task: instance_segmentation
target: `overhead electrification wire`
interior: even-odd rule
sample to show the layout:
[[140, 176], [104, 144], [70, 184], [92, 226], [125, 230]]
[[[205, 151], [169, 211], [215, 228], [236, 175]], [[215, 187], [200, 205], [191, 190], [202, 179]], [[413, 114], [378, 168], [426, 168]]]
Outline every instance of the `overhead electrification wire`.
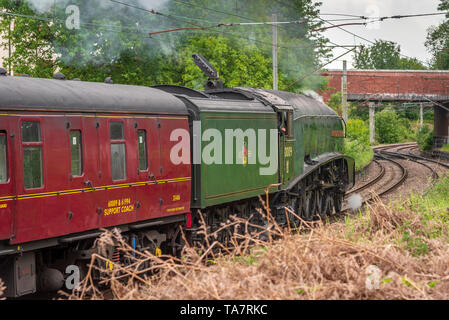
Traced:
[[310, 73], [302, 77], [286, 86], [283, 90], [285, 91], [286, 90], [295, 84], [302, 81], [308, 77], [313, 75], [317, 72], [321, 70], [322, 68], [338, 59], [355, 50], [357, 48], [352, 48], [354, 49], [349, 50], [341, 55], [329, 61], [324, 64], [320, 65], [317, 69]]
[[[377, 44], [373, 41], [368, 39], [354, 33], [345, 29], [340, 26], [338, 26], [328, 20], [322, 18], [318, 16], [316, 17], [323, 22], [327, 23], [353, 36], [363, 40], [372, 44]], [[395, 16], [387, 17], [377, 17], [377, 19], [381, 19], [382, 18], [385, 20], [386, 18], [397, 19], [409, 17], [427, 16], [449, 14], [449, 12], [443, 12], [439, 13], [431, 13], [411, 15]], [[335, 15], [348, 16], [355, 17], [366, 18], [368, 17], [363, 16], [343, 14], [332, 13], [330, 14], [320, 14], [323, 15]], [[406, 55], [400, 53], [400, 56], [410, 59], [415, 59], [421, 63], [425, 65], [430, 65], [426, 62], [424, 62], [416, 58], [413, 58]], [[295, 9], [296, 8], [284, 2], [279, 0], [275, 0], [275, 1], [293, 9]], [[368, 18], [370, 19], [376, 19], [376, 17], [372, 18]], [[372, 21], [375, 22], [377, 21]]]
[[[94, 23], [80, 22], [80, 26], [81, 25], [88, 27], [95, 27], [110, 28], [104, 30], [104, 31], [121, 33], [119, 32], [130, 33], [140, 33], [133, 27], [123, 26], [111, 25], [107, 25]], [[19, 18], [29, 19], [47, 22], [52, 22], [65, 23], [65, 20], [54, 18], [49, 18], [41, 16], [29, 15], [15, 13], [4, 11], [0, 11], [0, 15], [9, 16]], [[121, 30], [124, 29], [132, 30], [132, 32], [128, 32]]]
[[[153, 32], [149, 32], [150, 36], [158, 34], [179, 31], [205, 30], [221, 26], [243, 25], [246, 23], [220, 24], [213, 26], [205, 26], [195, 23], [189, 22], [190, 18], [186, 17], [176, 16], [156, 11], [157, 10], [143, 8], [129, 3], [117, 0], [109, 0], [109, 1], [139, 10], [179, 21], [183, 20], [187, 23], [193, 26], [191, 27], [183, 27]], [[240, 17], [256, 23], [267, 24], [272, 24], [272, 22], [258, 22], [250, 18], [226, 12], [205, 7], [181, 1], [173, 0], [174, 2], [216, 12], [227, 15]], [[221, 31], [219, 32], [212, 32], [218, 34], [223, 33], [232, 37], [237, 38], [253, 41], [257, 43], [263, 44], [268, 46], [272, 46], [272, 43], [270, 43], [233, 34], [225, 31]], [[279, 46], [277, 47], [284, 49], [294, 49], [315, 48], [319, 48], [323, 46]], [[334, 43], [335, 47], [340, 45]], [[293, 22], [283, 22], [286, 23], [291, 23]]]
[[[377, 43], [373, 41], [359, 35], [355, 33], [345, 29], [340, 26], [338, 26], [324, 19], [318, 17], [318, 19], [322, 20], [322, 21], [331, 25], [353, 36], [363, 40], [372, 44], [376, 44]], [[415, 59], [419, 62], [423, 64], [428, 65], [428, 63], [422, 61], [416, 58], [411, 57], [400, 53], [400, 56], [410, 59]]]
[[[401, 19], [406, 18], [421, 17], [432, 16], [441, 15], [445, 15], [449, 14], [449, 12], [438, 12], [434, 13], [413, 14], [401, 15], [386, 16], [380, 17], [382, 16], [376, 17], [369, 17], [361, 15], [341, 14], [336, 13], [326, 14], [321, 13], [320, 16], [337, 16], [350, 17], [362, 20], [371, 20], [369, 19], [384, 21], [382, 20], [393, 19]], [[326, 20], [329, 21], [333, 21], [331, 20]]]

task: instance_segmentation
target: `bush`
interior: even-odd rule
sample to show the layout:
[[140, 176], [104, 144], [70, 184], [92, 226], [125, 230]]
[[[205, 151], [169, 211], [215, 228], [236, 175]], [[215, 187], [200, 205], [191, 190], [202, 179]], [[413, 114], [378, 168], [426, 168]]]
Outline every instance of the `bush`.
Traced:
[[441, 151], [449, 152], [449, 144], [446, 145], [441, 148]]
[[342, 93], [340, 92], [338, 92], [331, 95], [328, 105], [338, 114], [341, 115], [342, 113], [341, 97]]
[[359, 171], [371, 162], [373, 158], [374, 154], [373, 150], [367, 145], [358, 140], [346, 139], [344, 145], [344, 154], [351, 157], [355, 159], [355, 163], [356, 171]]
[[390, 109], [384, 109], [384, 110], [376, 114], [375, 119], [376, 133], [377, 141], [382, 144], [397, 143], [399, 142], [406, 137], [404, 135], [406, 130], [402, 124], [397, 114], [394, 110]]
[[414, 131], [412, 127], [409, 119], [405, 118], [400, 118], [399, 120], [401, 127], [401, 134], [404, 140], [405, 139], [410, 141], [414, 141], [416, 140], [416, 136]]
[[369, 146], [369, 126], [365, 121], [361, 120], [349, 120], [347, 124], [347, 137], [351, 140], [356, 140], [360, 141], [363, 145]]
[[432, 151], [433, 146], [433, 142], [434, 132], [427, 126], [423, 126], [423, 127], [419, 129], [417, 135], [417, 139], [418, 145], [421, 150], [428, 151]]

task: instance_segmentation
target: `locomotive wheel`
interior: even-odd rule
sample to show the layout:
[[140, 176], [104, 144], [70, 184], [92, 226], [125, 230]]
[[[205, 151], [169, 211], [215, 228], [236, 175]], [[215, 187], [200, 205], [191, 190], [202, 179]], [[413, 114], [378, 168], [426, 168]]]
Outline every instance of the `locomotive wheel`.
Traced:
[[334, 206], [334, 199], [332, 195], [329, 193], [327, 192], [326, 191], [322, 200], [322, 217], [329, 216], [330, 216], [333, 214]]
[[323, 204], [324, 192], [321, 190], [319, 189], [314, 191], [315, 197], [315, 202], [314, 200], [315, 207], [314, 214], [313, 218], [317, 219], [319, 217], [323, 217]]
[[[294, 208], [295, 208], [294, 212], [300, 217], [304, 217], [304, 197], [302, 196], [300, 197], [298, 197]], [[291, 227], [298, 227], [300, 223], [300, 219], [295, 216], [292, 216], [291, 219], [291, 223], [293, 223], [295, 225]]]
[[335, 210], [336, 213], [340, 213], [342, 208], [343, 198], [343, 194], [339, 193], [335, 193], [333, 197]]
[[311, 221], [313, 217], [315, 208], [315, 191], [311, 190], [305, 193], [303, 204], [303, 214], [304, 220], [309, 221]]
[[[175, 257], [181, 257], [182, 251], [184, 248], [186, 244], [184, 237], [183, 237], [179, 227], [178, 227], [175, 232], [170, 242], [169, 248], [166, 248], [169, 250], [170, 254], [174, 256]], [[190, 238], [190, 235], [187, 231], [184, 235], [187, 241], [192, 241], [188, 238]]]

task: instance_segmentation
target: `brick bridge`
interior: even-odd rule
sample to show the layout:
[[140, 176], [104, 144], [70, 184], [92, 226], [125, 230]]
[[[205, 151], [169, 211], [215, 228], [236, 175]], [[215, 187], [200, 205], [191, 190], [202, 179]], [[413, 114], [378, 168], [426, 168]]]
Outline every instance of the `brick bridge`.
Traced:
[[[365, 103], [370, 107], [371, 129], [371, 140], [374, 140], [374, 111], [377, 103], [388, 102], [415, 102], [420, 104], [421, 108], [421, 116], [424, 103], [433, 105], [435, 112], [435, 144], [437, 148], [449, 142], [449, 71], [431, 70], [416, 71], [402, 70], [347, 70], [348, 101]], [[325, 102], [329, 101], [331, 95], [342, 90], [342, 84], [343, 70], [330, 70], [321, 74], [329, 78], [328, 90], [324, 92], [320, 92]]]

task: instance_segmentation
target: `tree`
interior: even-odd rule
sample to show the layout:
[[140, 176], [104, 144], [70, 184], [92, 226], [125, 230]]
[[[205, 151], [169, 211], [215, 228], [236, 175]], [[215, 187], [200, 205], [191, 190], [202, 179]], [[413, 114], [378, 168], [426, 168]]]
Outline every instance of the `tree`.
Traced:
[[422, 64], [418, 59], [414, 58], [406, 58], [404, 57], [400, 59], [399, 64], [399, 69], [404, 70], [425, 70], [428, 68]]
[[328, 104], [337, 114], [341, 115], [342, 113], [342, 104], [341, 106], [342, 92], [340, 91], [331, 95]]
[[401, 50], [399, 45], [392, 41], [376, 40], [372, 46], [368, 47], [361, 47], [355, 51], [354, 66], [358, 69], [383, 69], [422, 70], [427, 68], [415, 58], [407, 58], [405, 57], [401, 58]]
[[[3, 67], [9, 71], [13, 71], [17, 74], [28, 74], [34, 77], [51, 77], [56, 69], [57, 65], [54, 60], [54, 50], [51, 44], [54, 39], [55, 31], [55, 27], [50, 22], [48, 16], [41, 16], [41, 20], [4, 15], [0, 21], [0, 34], [3, 40], [2, 47], [9, 52], [10, 45], [13, 49], [11, 55], [4, 59], [4, 63]], [[25, 2], [17, 1], [0, 0], [0, 7], [16, 14], [21, 15], [34, 15], [34, 11]]]
[[[110, 75], [116, 83], [143, 85], [176, 84], [201, 88], [205, 78], [193, 63], [190, 54], [198, 52], [209, 58], [220, 71], [227, 86], [241, 85], [271, 88], [271, 26], [255, 26], [213, 27], [222, 22], [237, 22], [270, 21], [272, 12], [278, 12], [278, 21], [292, 21], [301, 20], [301, 24], [279, 25], [279, 83], [281, 88], [311, 72], [330, 54], [330, 49], [323, 46], [329, 41], [319, 32], [308, 31], [319, 27], [324, 23], [316, 20], [321, 3], [310, 0], [277, 1], [263, 0], [246, 1], [224, 0], [198, 0], [186, 2], [171, 0], [151, 2], [140, 0], [127, 0], [125, 5], [113, 1], [65, 0], [46, 1], [30, 0], [24, 1], [0, 0], [0, 8], [16, 16], [2, 20], [0, 28], [6, 47], [10, 39], [16, 50], [9, 61], [17, 72], [28, 73], [32, 76], [49, 77], [57, 70], [61, 70], [68, 79], [77, 78], [88, 81], [102, 81]], [[66, 25], [67, 14], [66, 9], [68, 5], [76, 5], [80, 11], [80, 29], [69, 29]], [[322, 77], [309, 77], [291, 87], [291, 91], [299, 91], [304, 88], [317, 89], [322, 83]], [[148, 32], [191, 26], [211, 27], [204, 30], [165, 33], [149, 37]], [[10, 35], [7, 19], [14, 19], [15, 26]], [[150, 9], [154, 9], [164, 14], [151, 14]], [[151, 7], [159, 2], [159, 7]]]
[[355, 57], [355, 64], [354, 64], [357, 69], [398, 69], [400, 60], [400, 46], [390, 41], [376, 40], [375, 44], [369, 47], [361, 47], [356, 50]]
[[379, 143], [396, 143], [400, 142], [403, 137], [403, 132], [400, 120], [398, 116], [394, 110], [387, 108], [380, 112], [376, 113], [375, 119], [376, 127], [376, 136]]
[[[434, 26], [429, 28], [425, 45], [427, 49], [432, 55], [432, 64], [434, 69], [449, 69], [449, 22], [446, 18], [446, 20], [438, 26]], [[444, 11], [449, 11], [449, 0], [441, 0], [437, 10]], [[445, 16], [448, 18], [449, 14]]]

